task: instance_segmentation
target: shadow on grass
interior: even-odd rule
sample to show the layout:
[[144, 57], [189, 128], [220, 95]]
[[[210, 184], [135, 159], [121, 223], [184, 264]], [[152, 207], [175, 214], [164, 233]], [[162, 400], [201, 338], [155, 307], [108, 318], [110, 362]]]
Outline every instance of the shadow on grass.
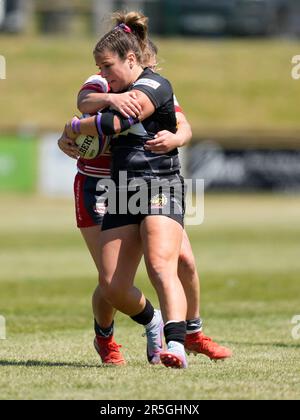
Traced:
[[115, 367], [111, 365], [92, 364], [88, 364], [73, 362], [55, 362], [36, 360], [26, 360], [22, 361], [6, 360], [0, 360], [0, 366], [8, 366], [35, 367], [61, 367], [82, 368], [82, 369], [89, 368], [98, 368], [105, 369]]
[[267, 346], [279, 348], [294, 349], [299, 349], [300, 347], [300, 343], [296, 344], [280, 343], [279, 342], [275, 343], [270, 343], [272, 342], [267, 343], [259, 342], [261, 343], [253, 342], [242, 342], [230, 341], [226, 341], [226, 344], [229, 345], [251, 346]]

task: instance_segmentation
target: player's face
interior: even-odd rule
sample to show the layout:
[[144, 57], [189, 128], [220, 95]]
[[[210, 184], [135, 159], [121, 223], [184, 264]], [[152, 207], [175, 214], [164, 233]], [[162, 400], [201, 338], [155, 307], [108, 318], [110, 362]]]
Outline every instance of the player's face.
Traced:
[[102, 77], [106, 79], [110, 86], [113, 92], [120, 92], [126, 90], [131, 84], [135, 80], [132, 80], [132, 72], [131, 68], [132, 66], [130, 60], [126, 58], [125, 60], [120, 59], [119, 54], [107, 50], [102, 53], [95, 55], [96, 64], [99, 68], [101, 72]]

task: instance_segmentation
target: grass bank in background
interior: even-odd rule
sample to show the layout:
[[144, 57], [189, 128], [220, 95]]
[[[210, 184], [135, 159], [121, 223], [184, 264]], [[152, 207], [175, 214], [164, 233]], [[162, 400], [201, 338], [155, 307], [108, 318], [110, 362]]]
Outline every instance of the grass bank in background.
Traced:
[[[176, 40], [157, 39], [162, 74], [171, 80], [179, 100], [192, 124], [195, 136], [203, 130], [230, 129], [299, 129], [299, 113], [300, 81], [293, 80], [291, 76], [292, 66], [291, 60], [294, 55], [299, 54], [300, 42], [284, 40], [210, 40], [180, 39]], [[86, 78], [97, 70], [94, 64], [92, 53], [96, 38], [51, 37], [47, 38], [1, 36], [1, 54], [5, 56], [7, 63], [7, 79], [1, 82], [1, 120], [0, 127], [35, 126], [45, 128], [60, 129], [65, 121], [76, 112], [76, 94]]]

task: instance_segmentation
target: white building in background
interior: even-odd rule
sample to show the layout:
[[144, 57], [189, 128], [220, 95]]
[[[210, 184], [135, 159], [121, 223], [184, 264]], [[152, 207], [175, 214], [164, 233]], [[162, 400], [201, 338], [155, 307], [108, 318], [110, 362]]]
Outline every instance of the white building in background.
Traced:
[[39, 156], [38, 163], [39, 161], [38, 176], [38, 189], [39, 193], [45, 196], [60, 197], [73, 197], [73, 186], [74, 180], [77, 170], [76, 161], [70, 158], [60, 151], [57, 145], [57, 139], [60, 137], [61, 133], [46, 134], [40, 139], [39, 148]]

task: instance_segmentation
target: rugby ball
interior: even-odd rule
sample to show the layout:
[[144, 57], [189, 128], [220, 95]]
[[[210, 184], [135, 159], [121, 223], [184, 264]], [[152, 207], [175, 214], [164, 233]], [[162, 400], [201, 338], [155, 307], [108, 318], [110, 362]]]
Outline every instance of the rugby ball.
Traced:
[[101, 139], [97, 136], [92, 136], [80, 135], [75, 141], [75, 142], [78, 147], [78, 151], [81, 158], [86, 159], [94, 159], [100, 155], [100, 147]]
[[[108, 152], [109, 141], [108, 137], [104, 136], [99, 137], [101, 136], [79, 135], [75, 141], [78, 147], [78, 151], [81, 158], [89, 160], [94, 159]], [[88, 117], [91, 115], [85, 114], [81, 117], [84, 118]]]

